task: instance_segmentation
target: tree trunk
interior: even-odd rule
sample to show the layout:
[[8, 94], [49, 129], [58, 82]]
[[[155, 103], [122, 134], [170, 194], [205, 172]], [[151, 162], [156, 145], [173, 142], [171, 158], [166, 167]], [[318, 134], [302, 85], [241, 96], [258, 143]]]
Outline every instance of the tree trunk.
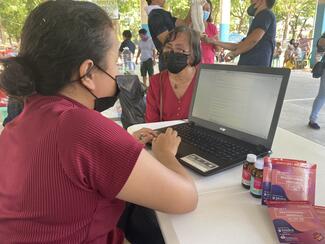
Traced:
[[289, 26], [289, 22], [290, 16], [288, 16], [290, 15], [286, 16], [285, 21], [283, 35], [282, 44], [283, 46], [286, 41], [288, 36]]
[[246, 11], [247, 10], [243, 9], [241, 11], [241, 17], [239, 19], [239, 23], [237, 27], [237, 32], [240, 33], [244, 33], [243, 29], [242, 31], [245, 20]]
[[302, 23], [301, 28], [299, 32], [298, 36], [301, 35], [305, 27], [306, 23], [308, 19], [307, 18], [303, 21], [303, 25]]
[[9, 39], [10, 46], [14, 45], [12, 43], [12, 36], [10, 34]]
[[4, 36], [3, 32], [4, 32], [2, 25], [0, 23], [0, 43], [4, 43]]
[[242, 32], [242, 28], [244, 19], [242, 16], [242, 19], [241, 17], [238, 25], [237, 28], [237, 32], [240, 33]]

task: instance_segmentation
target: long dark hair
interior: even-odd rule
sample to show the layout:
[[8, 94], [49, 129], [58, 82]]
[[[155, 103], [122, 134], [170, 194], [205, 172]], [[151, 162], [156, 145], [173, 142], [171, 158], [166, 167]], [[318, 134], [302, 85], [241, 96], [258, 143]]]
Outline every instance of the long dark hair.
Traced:
[[53, 95], [57, 93], [64, 87], [71, 82], [72, 76], [78, 71], [80, 66], [85, 60], [90, 59], [103, 67], [107, 66], [105, 59], [107, 52], [112, 44], [110, 34], [113, 28], [112, 23], [106, 12], [96, 5], [90, 2], [68, 1], [47, 1], [39, 6], [31, 12], [26, 21], [22, 31], [20, 52], [17, 57], [5, 59], [0, 61], [4, 69], [0, 76], [0, 89], [5, 90], [10, 96], [28, 96], [32, 94], [37, 93], [44, 95]]

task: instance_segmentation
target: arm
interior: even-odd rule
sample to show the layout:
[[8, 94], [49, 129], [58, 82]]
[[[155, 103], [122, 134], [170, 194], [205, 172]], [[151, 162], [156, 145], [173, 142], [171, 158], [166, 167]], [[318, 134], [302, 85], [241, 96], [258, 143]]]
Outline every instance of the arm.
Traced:
[[274, 15], [267, 11], [256, 16], [253, 21], [251, 25], [252, 31], [242, 42], [238, 43], [238, 46], [231, 52], [227, 54], [226, 59], [227, 60], [233, 59], [234, 58], [239, 55], [247, 52], [256, 46], [256, 45], [262, 38], [269, 29], [271, 25], [275, 22]]
[[163, 31], [165, 32], [160, 33], [157, 37], [161, 44], [164, 45], [165, 42], [168, 36], [169, 32], [167, 31]]
[[[110, 201], [117, 198], [169, 213], [184, 213], [193, 210], [197, 203], [197, 193], [193, 181], [186, 171], [179, 163], [175, 157], [180, 141], [176, 131], [168, 129], [166, 133], [160, 135], [152, 142], [152, 148], [156, 159], [143, 149], [142, 145], [135, 141], [133, 137], [112, 121], [95, 112], [81, 109], [76, 109], [63, 114], [59, 119], [58, 141], [62, 141], [58, 146], [60, 161], [62, 168], [69, 179], [75, 186], [88, 192], [92, 191], [95, 194]], [[81, 121], [81, 126], [75, 126], [75, 121]], [[92, 129], [94, 125], [96, 130]]]
[[239, 55], [243, 53], [247, 52], [253, 48], [262, 38], [264, 36], [265, 32], [263, 29], [259, 28], [256, 28], [251, 34], [247, 36], [245, 40], [239, 43], [238, 44], [232, 51], [227, 54], [225, 58], [226, 62], [228, 62], [232, 60]]
[[250, 35], [249, 34], [245, 40], [239, 43], [238, 43], [237, 47], [232, 51], [233, 55], [237, 56], [243, 53], [247, 52], [257, 45], [256, 44], [262, 39], [262, 38], [265, 34], [265, 31], [259, 28], [256, 28]]
[[185, 213], [194, 210], [196, 207], [198, 199], [197, 193], [194, 182], [187, 172], [175, 157], [175, 155], [181, 138], [177, 137], [177, 132], [170, 129], [169, 128], [165, 134], [161, 134], [153, 143], [153, 153], [157, 159], [153, 158], [149, 153], [143, 150], [140, 154], [132, 172], [122, 190], [118, 193], [117, 198], [143, 206], [164, 212], [177, 214], [178, 213]]
[[141, 53], [141, 49], [139, 48], [138, 47], [138, 52], [136, 58], [136, 64], [138, 64], [138, 59]]
[[220, 47], [225, 49], [233, 51], [234, 50], [238, 47], [239, 43], [234, 43], [222, 42], [218, 40], [214, 40], [210, 39], [210, 41], [208, 40], [205, 42], [215, 45], [216, 48]]
[[[214, 36], [210, 38], [206, 35], [208, 34], [203, 34], [201, 38], [203, 42], [211, 43], [218, 42], [219, 40], [219, 32], [216, 26], [214, 25], [212, 25], [214, 30], [213, 31]], [[216, 50], [217, 52], [220, 48], [218, 46], [214, 45], [215, 52]]]

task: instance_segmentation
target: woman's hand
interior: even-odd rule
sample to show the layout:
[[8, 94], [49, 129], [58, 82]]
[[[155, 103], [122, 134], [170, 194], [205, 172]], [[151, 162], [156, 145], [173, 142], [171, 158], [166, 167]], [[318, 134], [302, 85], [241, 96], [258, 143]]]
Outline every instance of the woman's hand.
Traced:
[[228, 62], [232, 61], [232, 60], [238, 56], [237, 54], [236, 56], [236, 54], [232, 52], [228, 52], [226, 56], [225, 57], [225, 61]]
[[152, 144], [152, 150], [157, 159], [160, 160], [160, 157], [165, 157], [163, 156], [167, 154], [171, 154], [174, 156], [176, 155], [181, 139], [178, 135], [176, 131], [170, 128], [168, 128], [165, 133], [160, 134], [158, 137], [153, 139]]
[[154, 131], [150, 129], [146, 128], [143, 128], [137, 131], [132, 134], [135, 139], [136, 139], [140, 142], [144, 144], [151, 142], [153, 139], [157, 137], [157, 132]]
[[201, 36], [201, 41], [206, 43], [208, 44], [217, 45], [217, 40], [216, 40], [213, 38], [209, 38], [207, 34], [203, 33]]

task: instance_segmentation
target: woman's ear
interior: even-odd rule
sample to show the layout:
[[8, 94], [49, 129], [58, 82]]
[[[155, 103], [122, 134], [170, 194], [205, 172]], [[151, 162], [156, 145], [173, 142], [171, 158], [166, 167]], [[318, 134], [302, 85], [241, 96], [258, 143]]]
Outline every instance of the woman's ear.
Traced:
[[94, 80], [94, 76], [95, 76], [92, 70], [94, 68], [94, 64], [92, 60], [88, 59], [89, 60], [86, 60], [80, 65], [79, 72], [80, 77], [84, 77], [81, 79], [81, 83], [90, 90], [92, 91], [95, 90], [96, 86]]

